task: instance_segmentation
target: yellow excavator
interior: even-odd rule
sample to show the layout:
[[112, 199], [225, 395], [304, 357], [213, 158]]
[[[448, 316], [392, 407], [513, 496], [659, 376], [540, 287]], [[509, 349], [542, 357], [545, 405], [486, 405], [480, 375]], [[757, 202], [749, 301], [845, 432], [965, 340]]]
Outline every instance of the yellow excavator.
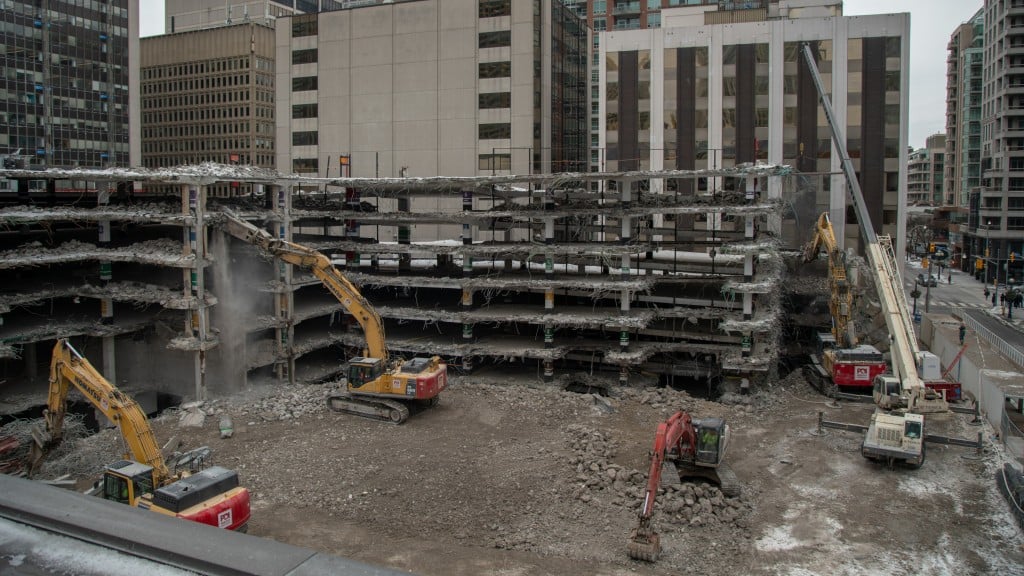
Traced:
[[382, 320], [376, 311], [355, 286], [332, 265], [328, 257], [317, 251], [286, 240], [277, 238], [241, 218], [228, 210], [224, 210], [225, 222], [224, 229], [231, 235], [285, 262], [311, 271], [357, 321], [363, 329], [366, 339], [363, 355], [348, 359], [347, 394], [328, 397], [328, 405], [332, 410], [399, 424], [407, 420], [410, 412], [407, 403], [412, 402], [432, 406], [438, 402], [440, 392], [447, 386], [447, 366], [439, 356], [414, 358], [409, 360], [391, 359], [386, 344]]
[[803, 258], [805, 263], [814, 261], [822, 250], [827, 254], [831, 295], [829, 305], [832, 322], [831, 333], [818, 333], [818, 354], [811, 354], [811, 363], [805, 367], [805, 374], [812, 385], [830, 396], [841, 388], [853, 390], [870, 390], [875, 377], [885, 373], [888, 368], [881, 352], [873, 346], [858, 343], [855, 327], [852, 317], [853, 298], [844, 251], [839, 247], [828, 212], [821, 214], [816, 223], [812, 240], [805, 246]]
[[54, 348], [51, 361], [48, 407], [44, 413], [45, 429], [33, 429], [33, 443], [30, 450], [29, 475], [36, 473], [48, 453], [61, 443], [68, 395], [72, 385], [102, 413], [117, 425], [130, 453], [121, 460], [106, 467], [97, 488], [100, 497], [159, 513], [231, 530], [244, 531], [250, 518], [250, 495], [248, 489], [240, 486], [237, 472], [218, 466], [202, 467], [209, 453], [209, 449], [199, 449], [176, 459], [176, 464], [188, 469], [171, 471], [166, 463], [144, 412], [134, 400], [113, 386], [65, 339], [59, 339]]

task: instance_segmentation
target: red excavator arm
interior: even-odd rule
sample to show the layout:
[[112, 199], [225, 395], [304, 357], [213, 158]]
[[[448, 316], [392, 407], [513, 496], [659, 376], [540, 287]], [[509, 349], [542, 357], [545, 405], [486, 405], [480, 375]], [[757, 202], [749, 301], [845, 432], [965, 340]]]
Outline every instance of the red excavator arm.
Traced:
[[647, 486], [639, 515], [639, 524], [632, 532], [628, 548], [630, 557], [641, 560], [655, 561], [660, 553], [660, 537], [651, 528], [650, 524], [664, 463], [667, 455], [671, 454], [675, 458], [683, 457], [691, 458], [696, 445], [696, 435], [690, 414], [680, 411], [671, 416], [668, 420], [658, 425], [650, 458], [651, 462]]

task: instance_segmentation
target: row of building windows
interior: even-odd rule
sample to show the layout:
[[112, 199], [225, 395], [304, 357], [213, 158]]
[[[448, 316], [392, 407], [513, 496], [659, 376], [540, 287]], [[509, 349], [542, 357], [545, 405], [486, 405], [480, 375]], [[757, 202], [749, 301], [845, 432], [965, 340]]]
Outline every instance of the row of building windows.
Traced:
[[150, 109], [174, 107], [187, 107], [238, 102], [248, 102], [251, 98], [249, 89], [240, 91], [230, 91], [211, 93], [202, 93], [179, 96], [173, 96], [142, 98], [141, 109]]
[[315, 49], [310, 49], [294, 50], [292, 53], [292, 64], [297, 65], [311, 63], [316, 63], [318, 60], [318, 50], [314, 48]]
[[507, 30], [502, 31], [486, 32], [480, 33], [478, 39], [478, 47], [482, 49], [498, 47], [506, 47], [511, 46], [511, 32]]
[[506, 16], [511, 16], [511, 0], [480, 0], [478, 14], [479, 18], [486, 18]]
[[195, 136], [237, 134], [245, 134], [254, 129], [256, 133], [273, 133], [273, 126], [268, 123], [242, 121], [238, 122], [191, 124], [177, 124], [166, 126], [156, 126], [144, 128], [142, 132], [145, 138], [177, 138]]
[[243, 138], [186, 140], [170, 141], [151, 141], [143, 143], [144, 153], [164, 153], [206, 151], [231, 150], [247, 149], [251, 147], [252, 141], [248, 136]]
[[511, 108], [511, 92], [499, 92], [497, 93], [482, 93], [478, 95], [479, 107], [481, 109]]
[[309, 104], [300, 104], [292, 106], [292, 118], [295, 119], [318, 118], [318, 103], [311, 103]]
[[[196, 91], [247, 85], [250, 83], [250, 74], [243, 74], [224, 76], [212, 76], [192, 78], [186, 78], [171, 82], [146, 82], [141, 84], [142, 94], [154, 94], [171, 92]], [[274, 85], [268, 76], [257, 75], [257, 84], [264, 85], [269, 81], [269, 85]]]
[[508, 61], [503, 61], [501, 62], [492, 62], [480, 63], [478, 66], [478, 76], [480, 79], [499, 78], [511, 77], [511, 63]]
[[143, 115], [144, 121], [150, 123], [162, 123], [196, 121], [203, 121], [217, 119], [229, 119], [246, 118], [250, 116], [251, 110], [249, 106], [241, 106], [237, 107], [201, 108], [190, 108], [149, 113]]
[[[275, 157], [271, 155], [251, 154], [244, 151], [227, 151], [223, 153], [217, 154], [166, 155], [147, 154], [143, 159], [143, 166], [147, 168], [157, 168], [190, 164], [197, 164], [205, 162], [215, 162], [225, 164], [237, 164], [248, 165], [252, 159], [259, 166], [270, 167], [274, 165]], [[232, 160], [233, 155], [237, 156], [238, 160]], [[143, 153], [147, 152], [143, 144]]]
[[[181, 64], [158, 67], [148, 67], [141, 70], [141, 80], [148, 80], [192, 76], [211, 73], [228, 72], [239, 70], [250, 70], [249, 58], [228, 58], [189, 64]], [[257, 70], [273, 71], [272, 62], [262, 59], [257, 59]]]
[[292, 92], [318, 90], [318, 76], [307, 76], [305, 77], [292, 77]]

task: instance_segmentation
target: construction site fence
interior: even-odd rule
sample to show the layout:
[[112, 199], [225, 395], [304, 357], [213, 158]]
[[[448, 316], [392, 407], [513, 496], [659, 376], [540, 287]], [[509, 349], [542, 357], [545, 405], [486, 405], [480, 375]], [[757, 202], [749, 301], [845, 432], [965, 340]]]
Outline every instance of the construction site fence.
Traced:
[[1000, 437], [1008, 453], [1016, 459], [1020, 463], [1024, 463], [1024, 431], [1013, 420], [1010, 416], [1009, 410], [1014, 408], [1008, 401], [1004, 407], [1002, 415], [1000, 429]]

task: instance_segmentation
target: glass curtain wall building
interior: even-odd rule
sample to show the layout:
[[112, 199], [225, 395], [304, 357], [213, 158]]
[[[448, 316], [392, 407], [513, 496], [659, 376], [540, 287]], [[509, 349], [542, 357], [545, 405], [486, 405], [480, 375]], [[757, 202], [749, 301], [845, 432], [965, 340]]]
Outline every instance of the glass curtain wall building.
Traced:
[[0, 43], [3, 47], [3, 75], [0, 81], [0, 154], [18, 154], [27, 165], [35, 167], [96, 167], [129, 165], [129, 5], [135, 3], [128, 0], [2, 0], [0, 4]]

